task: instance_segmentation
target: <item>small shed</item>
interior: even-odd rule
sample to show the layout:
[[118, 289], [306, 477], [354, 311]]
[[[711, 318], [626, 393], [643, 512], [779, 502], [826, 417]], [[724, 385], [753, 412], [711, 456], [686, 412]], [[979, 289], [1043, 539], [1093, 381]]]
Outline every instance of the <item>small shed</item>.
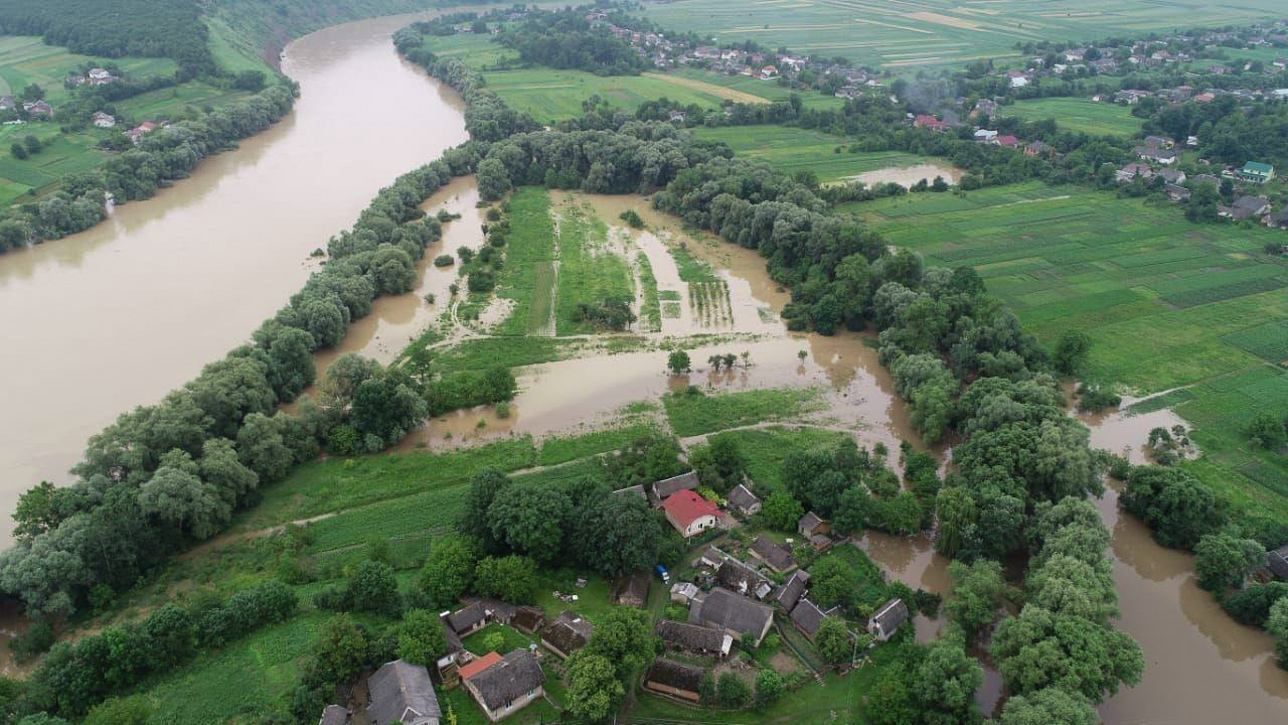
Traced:
[[662, 643], [669, 648], [697, 655], [713, 655], [721, 657], [727, 656], [731, 650], [733, 637], [720, 629], [670, 620], [662, 620], [655, 626], [655, 631]]
[[613, 602], [623, 606], [642, 607], [646, 605], [651, 582], [651, 578], [648, 572], [637, 572], [627, 576], [619, 577], [616, 582], [613, 594]]
[[739, 484], [730, 491], [727, 497], [730, 508], [743, 516], [751, 516], [759, 512], [762, 507], [761, 500], [756, 496], [744, 484]]
[[659, 505], [669, 497], [680, 491], [697, 489], [700, 483], [695, 471], [689, 472], [658, 481], [651, 485], [651, 490], [655, 505]]
[[787, 612], [791, 612], [803, 595], [809, 582], [810, 576], [806, 571], [797, 569], [779, 591], [775, 598], [778, 604]]
[[675, 603], [681, 604], [687, 606], [694, 598], [698, 596], [700, 590], [695, 584], [688, 582], [678, 582], [672, 585], [670, 592], [670, 600]]
[[704, 669], [657, 657], [644, 678], [644, 687], [649, 690], [695, 703], [701, 701], [700, 690], [702, 681], [705, 675]]
[[319, 725], [346, 725], [349, 721], [349, 712], [345, 707], [336, 704], [332, 704], [324, 708], [322, 715], [319, 721]]
[[1275, 550], [1269, 551], [1266, 556], [1267, 568], [1274, 577], [1280, 580], [1288, 580], [1288, 544]]
[[868, 623], [868, 632], [881, 641], [887, 641], [895, 634], [900, 626], [910, 618], [910, 613], [905, 603], [899, 597], [888, 601], [871, 616]]
[[586, 645], [593, 631], [593, 624], [570, 611], [565, 611], [553, 622], [546, 626], [541, 633], [541, 644], [562, 659], [566, 659], [573, 653]]
[[529, 634], [533, 634], [543, 626], [545, 622], [544, 612], [540, 608], [524, 606], [517, 608], [510, 621], [510, 625], [522, 632]]
[[808, 511], [798, 522], [798, 530], [801, 535], [807, 538], [820, 534], [826, 534], [830, 532], [830, 524], [813, 511]]
[[790, 571], [796, 567], [796, 562], [790, 550], [785, 546], [774, 542], [762, 535], [757, 537], [753, 542], [749, 550], [752, 556], [763, 562], [776, 572], [783, 573]]

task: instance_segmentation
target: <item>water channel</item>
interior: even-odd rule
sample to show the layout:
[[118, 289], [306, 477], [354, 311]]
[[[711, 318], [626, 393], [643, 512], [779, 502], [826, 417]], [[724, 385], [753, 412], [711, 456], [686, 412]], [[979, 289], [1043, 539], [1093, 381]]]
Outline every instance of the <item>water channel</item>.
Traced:
[[[274, 128], [203, 164], [192, 177], [146, 201], [122, 206], [106, 224], [72, 238], [0, 257], [0, 306], [9, 311], [0, 358], [0, 396], [7, 412], [0, 421], [0, 508], [11, 510], [19, 492], [41, 478], [64, 482], [87, 437], [131, 406], [154, 401], [233, 347], [298, 289], [314, 267], [307, 254], [352, 221], [379, 187], [465, 138], [459, 97], [395, 56], [388, 35], [410, 20], [405, 16], [352, 23], [318, 32], [288, 45], [282, 69], [301, 84], [303, 94], [294, 112]], [[1140, 522], [1119, 513], [1112, 490], [1098, 504], [1114, 535], [1111, 553], [1122, 612], [1119, 625], [1141, 643], [1148, 663], [1143, 683], [1110, 699], [1100, 710], [1110, 723], [1288, 722], [1288, 675], [1274, 665], [1268, 636], [1232, 622], [1194, 582], [1190, 557], [1155, 545]], [[828, 403], [817, 424], [853, 431], [865, 445], [911, 437], [905, 408], [892, 393], [890, 378], [862, 336], [788, 335], [774, 317], [789, 296], [766, 275], [763, 259], [745, 249], [694, 242], [690, 251], [712, 263], [730, 291], [727, 328], [697, 331], [686, 307], [657, 334], [752, 333], [692, 352], [699, 369], [685, 383], [729, 389], [792, 385], [821, 387]], [[408, 439], [407, 447], [447, 447], [478, 438], [572, 430], [610, 416], [624, 404], [658, 396], [676, 383], [661, 373], [665, 353], [642, 351], [548, 363], [518, 370], [521, 391], [505, 421], [484, 409], [438, 419]], [[377, 302], [372, 315], [353, 326], [340, 349], [318, 357], [323, 367], [341, 351], [357, 351], [387, 362], [444, 310], [444, 293], [456, 273], [423, 265], [417, 291]], [[947, 590], [946, 563], [925, 540], [867, 535], [860, 544], [895, 578], [934, 591]], [[636, 197], [587, 198], [607, 221], [628, 205], [644, 214], [650, 231], [633, 233], [664, 288], [679, 278], [660, 248], [683, 234], [676, 221], [656, 214]], [[448, 226], [442, 249], [479, 245], [477, 192], [468, 178], [444, 188], [424, 206], [465, 215]], [[1094, 444], [1111, 450], [1136, 449], [1155, 422], [1112, 416], [1092, 423]], [[718, 375], [700, 369], [708, 353], [749, 351], [754, 365]], [[996, 680], [992, 677], [982, 702], [997, 702]], [[937, 623], [922, 622], [918, 637], [933, 637]]]

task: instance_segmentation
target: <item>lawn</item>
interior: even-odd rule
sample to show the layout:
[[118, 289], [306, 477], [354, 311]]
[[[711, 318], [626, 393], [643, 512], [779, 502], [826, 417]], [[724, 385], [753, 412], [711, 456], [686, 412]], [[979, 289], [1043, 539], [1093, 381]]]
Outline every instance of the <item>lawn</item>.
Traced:
[[931, 163], [947, 164], [941, 159], [897, 151], [877, 152], [849, 152], [847, 139], [812, 130], [776, 125], [763, 126], [705, 127], [693, 130], [698, 139], [724, 142], [739, 156], [767, 162], [776, 170], [790, 174], [803, 170], [812, 171], [820, 181], [832, 181], [880, 169]]
[[893, 244], [919, 250], [931, 265], [972, 265], [1042, 343], [1051, 345], [1065, 329], [1081, 329], [1094, 340], [1087, 377], [1122, 384], [1142, 394], [1191, 385], [1174, 409], [1197, 427], [1194, 437], [1208, 458], [1190, 465], [1206, 482], [1229, 493], [1239, 504], [1267, 506], [1288, 514], [1288, 460], [1250, 448], [1242, 432], [1253, 415], [1263, 411], [1281, 414], [1288, 405], [1288, 369], [1284, 369], [1284, 332], [1288, 324], [1288, 261], [1263, 254], [1264, 244], [1282, 233], [1227, 224], [1193, 225], [1176, 208], [1074, 187], [1049, 188], [1037, 182], [968, 192], [965, 196], [921, 194], [846, 206], [861, 214]]
[[1140, 132], [1143, 120], [1132, 116], [1129, 107], [1111, 103], [1098, 103], [1085, 98], [1046, 98], [1019, 101], [1013, 104], [1001, 106], [999, 110], [1002, 116], [1015, 117], [1027, 122], [1054, 119], [1061, 128], [1093, 135], [1131, 136]]
[[799, 2], [795, 0], [763, 0], [752, 3], [735, 3], [724, 0], [677, 0], [673, 2], [644, 4], [645, 15], [665, 30], [714, 35], [721, 44], [753, 42], [772, 48], [783, 46], [805, 55], [845, 56], [859, 65], [909, 70], [961, 64], [976, 58], [1015, 55], [1015, 43], [1042, 39], [1082, 41], [1108, 37], [1132, 37], [1182, 27], [1216, 27], [1245, 24], [1282, 16], [1282, 0], [1249, 0], [1235, 6], [1216, 0], [1200, 0], [1184, 4], [1172, 1], [1126, 4], [1109, 0], [1056, 0], [1036, 4], [1027, 0], [992, 0], [982, 3], [960, 3], [943, 0], [909, 0], [895, 4], [858, 0], [828, 0], [824, 2]]
[[[737, 93], [753, 96], [770, 101], [786, 101], [793, 93], [799, 96], [804, 107], [814, 109], [837, 109], [844, 105], [844, 100], [833, 95], [824, 95], [817, 91], [801, 91], [782, 86], [777, 83], [740, 75], [731, 75], [694, 68], [680, 68], [666, 73], [673, 83], [689, 80], [710, 86], [721, 86]], [[734, 95], [730, 100], [742, 101], [746, 99]]]
[[851, 436], [836, 431], [808, 428], [793, 429], [772, 426], [764, 429], [752, 429], [722, 432], [710, 439], [729, 439], [736, 443], [746, 462], [746, 472], [754, 483], [757, 491], [764, 498], [767, 491], [780, 490], [784, 484], [782, 480], [782, 463], [790, 453], [820, 447], [832, 447]]
[[820, 410], [825, 406], [821, 390], [814, 388], [779, 388], [716, 394], [704, 394], [692, 391], [667, 394], [663, 400], [668, 418], [675, 433], [683, 438], [769, 421], [789, 419]]

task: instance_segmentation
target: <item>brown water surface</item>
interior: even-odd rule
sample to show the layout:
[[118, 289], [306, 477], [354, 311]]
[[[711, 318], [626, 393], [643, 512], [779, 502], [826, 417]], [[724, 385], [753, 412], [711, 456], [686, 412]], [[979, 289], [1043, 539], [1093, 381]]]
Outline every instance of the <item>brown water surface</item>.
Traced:
[[[383, 185], [466, 139], [459, 96], [396, 56], [389, 35], [412, 20], [413, 15], [356, 22], [323, 30], [292, 43], [286, 50], [282, 71], [300, 83], [302, 94], [292, 114], [237, 149], [202, 162], [193, 175], [147, 201], [124, 204], [106, 222], [80, 235], [0, 256], [0, 309], [6, 310], [0, 354], [0, 510], [12, 511], [19, 493], [42, 479], [69, 483], [68, 468], [79, 458], [87, 438], [132, 406], [154, 402], [240, 342], [298, 290], [315, 265], [308, 253], [349, 224]], [[400, 315], [411, 325], [417, 316], [404, 310], [364, 325], [392, 351], [404, 328], [387, 325]], [[7, 539], [12, 525], [6, 516], [0, 523], [0, 543]]]

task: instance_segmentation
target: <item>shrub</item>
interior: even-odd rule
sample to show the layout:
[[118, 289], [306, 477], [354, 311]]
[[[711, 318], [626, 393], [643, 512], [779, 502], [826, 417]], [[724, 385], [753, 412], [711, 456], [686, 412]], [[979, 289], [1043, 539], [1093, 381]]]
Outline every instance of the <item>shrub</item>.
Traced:
[[451, 266], [455, 263], [455, 259], [450, 255], [445, 254], [435, 257], [433, 262], [434, 266], [441, 268]]

